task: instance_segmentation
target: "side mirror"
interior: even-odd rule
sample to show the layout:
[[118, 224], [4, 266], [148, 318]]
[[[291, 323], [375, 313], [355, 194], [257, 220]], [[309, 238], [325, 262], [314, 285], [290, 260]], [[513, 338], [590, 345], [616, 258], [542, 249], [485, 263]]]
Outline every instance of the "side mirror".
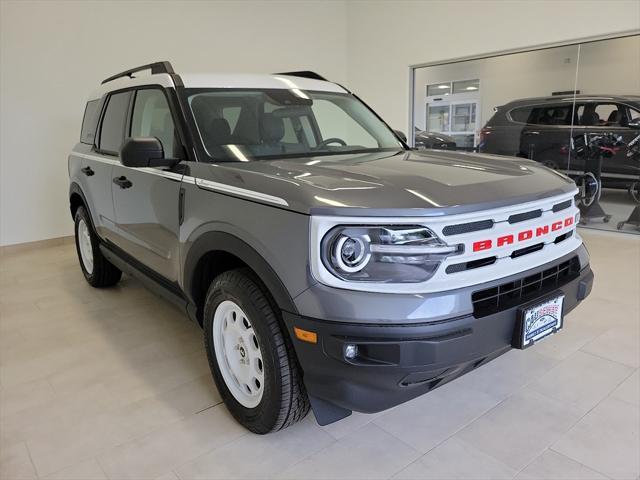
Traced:
[[402, 140], [405, 143], [407, 143], [407, 137], [402, 131], [398, 130], [394, 130], [394, 132], [398, 138]]
[[628, 123], [628, 127], [634, 129], [640, 129], [640, 117], [639, 117], [632, 120]]
[[125, 166], [134, 168], [151, 167], [171, 167], [176, 163], [176, 159], [169, 159], [165, 158], [163, 148], [161, 143], [156, 137], [137, 137], [127, 139], [121, 149], [120, 156], [121, 163]]

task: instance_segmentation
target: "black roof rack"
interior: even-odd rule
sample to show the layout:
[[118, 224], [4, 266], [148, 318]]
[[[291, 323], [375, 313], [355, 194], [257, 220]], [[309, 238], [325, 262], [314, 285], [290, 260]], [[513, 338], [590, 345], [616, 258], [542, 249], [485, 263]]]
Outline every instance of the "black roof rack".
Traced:
[[276, 75], [283, 75], [299, 77], [325, 81], [329, 81], [328, 80], [317, 73], [316, 73], [312, 71], [295, 71], [291, 72], [284, 72], [274, 74]]
[[160, 61], [127, 70], [107, 78], [100, 83], [104, 84], [122, 77], [127, 77], [132, 78], [134, 73], [145, 70], [151, 70], [151, 74], [162, 74], [160, 73], [174, 74], [175, 73], [172, 66], [170, 62], [166, 61]]

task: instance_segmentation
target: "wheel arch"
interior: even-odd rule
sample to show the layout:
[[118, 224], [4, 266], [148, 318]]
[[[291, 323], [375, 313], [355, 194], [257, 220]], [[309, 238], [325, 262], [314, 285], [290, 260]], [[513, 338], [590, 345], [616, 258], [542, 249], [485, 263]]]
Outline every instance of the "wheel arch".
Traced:
[[89, 209], [88, 203], [84, 194], [80, 186], [76, 182], [72, 182], [70, 186], [69, 191], [70, 212], [73, 219], [77, 210], [80, 206], [84, 206], [87, 211], [92, 222], [93, 223], [92, 215]]
[[88, 202], [79, 184], [73, 181], [70, 186], [69, 193], [70, 211], [72, 219], [75, 220], [75, 216], [77, 209], [81, 206], [83, 206], [87, 212], [93, 231], [96, 232], [96, 228], [91, 210]]
[[289, 293], [277, 274], [267, 261], [256, 250], [243, 240], [229, 233], [216, 231], [203, 233], [190, 245], [184, 262], [183, 273], [183, 288], [188, 297], [190, 303], [196, 307], [195, 315], [199, 323], [202, 324], [202, 311], [207, 291], [212, 280], [218, 275], [226, 271], [236, 268], [247, 267], [253, 271], [264, 286], [277, 306], [282, 310], [297, 313], [295, 305]]

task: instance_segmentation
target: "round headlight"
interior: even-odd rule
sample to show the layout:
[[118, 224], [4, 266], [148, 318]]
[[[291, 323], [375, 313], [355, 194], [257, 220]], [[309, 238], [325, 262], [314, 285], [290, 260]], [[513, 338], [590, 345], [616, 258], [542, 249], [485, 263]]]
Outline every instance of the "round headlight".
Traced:
[[363, 269], [370, 260], [371, 256], [368, 246], [368, 242], [365, 244], [366, 239], [359, 237], [352, 237], [344, 235], [340, 235], [335, 239], [332, 249], [332, 256], [336, 266], [345, 273], [354, 273]]

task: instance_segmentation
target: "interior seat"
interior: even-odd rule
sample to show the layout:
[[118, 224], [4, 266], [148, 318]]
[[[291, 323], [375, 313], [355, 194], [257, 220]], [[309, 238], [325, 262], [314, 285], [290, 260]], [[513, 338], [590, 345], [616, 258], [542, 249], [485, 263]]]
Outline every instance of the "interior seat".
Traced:
[[206, 148], [210, 155], [214, 157], [226, 157], [227, 155], [226, 151], [223, 146], [235, 143], [231, 134], [230, 126], [226, 119], [222, 118], [214, 118], [208, 123], [209, 127], [201, 132], [202, 138]]
[[599, 123], [600, 118], [596, 111], [591, 110], [593, 111], [585, 112], [583, 115], [581, 119], [581, 125], [588, 126], [597, 126]]
[[267, 155], [275, 154], [284, 152], [284, 146], [281, 141], [285, 133], [284, 122], [281, 118], [271, 113], [266, 113], [261, 116], [260, 121], [261, 146], [260, 149], [262, 154]]

